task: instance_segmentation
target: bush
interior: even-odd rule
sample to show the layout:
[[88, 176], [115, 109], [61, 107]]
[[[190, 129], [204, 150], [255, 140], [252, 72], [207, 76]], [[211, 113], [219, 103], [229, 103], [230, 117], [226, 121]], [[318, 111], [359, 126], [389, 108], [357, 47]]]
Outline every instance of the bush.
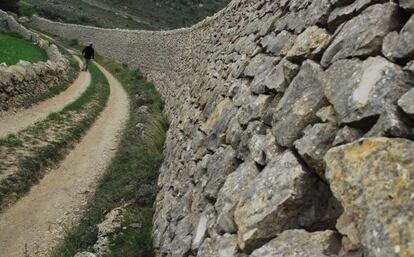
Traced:
[[5, 11], [9, 11], [16, 12], [16, 14], [19, 10], [19, 0], [1, 0], [0, 3], [0, 9], [4, 10]]

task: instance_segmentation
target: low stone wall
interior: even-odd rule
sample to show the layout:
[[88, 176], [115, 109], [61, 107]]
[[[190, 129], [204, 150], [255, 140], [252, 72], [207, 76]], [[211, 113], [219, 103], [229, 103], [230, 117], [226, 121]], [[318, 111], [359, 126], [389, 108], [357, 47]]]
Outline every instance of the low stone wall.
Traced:
[[0, 10], [0, 23], [2, 23], [4, 28], [38, 44], [42, 49], [46, 51], [49, 60], [46, 62], [31, 63], [26, 61], [21, 61], [15, 65], [8, 66], [4, 64], [0, 64], [0, 111], [6, 111], [19, 105], [25, 98], [43, 93], [51, 87], [63, 82], [67, 76], [67, 71], [69, 67], [69, 63], [60, 52], [56, 46], [42, 39], [35, 33], [27, 29], [7, 13]]
[[154, 221], [154, 244], [158, 256], [206, 257], [335, 256], [413, 256], [414, 206], [412, 194], [414, 187], [413, 126], [414, 106], [414, 6], [411, 1], [400, 0], [399, 4], [380, 0], [279, 0], [234, 0], [223, 11], [191, 28], [164, 32], [153, 32], [103, 29], [51, 22], [37, 17], [31, 23], [51, 33], [86, 43], [92, 40], [100, 52], [141, 69], [153, 80], [164, 97], [171, 122], [158, 184], [160, 189], [157, 199]]

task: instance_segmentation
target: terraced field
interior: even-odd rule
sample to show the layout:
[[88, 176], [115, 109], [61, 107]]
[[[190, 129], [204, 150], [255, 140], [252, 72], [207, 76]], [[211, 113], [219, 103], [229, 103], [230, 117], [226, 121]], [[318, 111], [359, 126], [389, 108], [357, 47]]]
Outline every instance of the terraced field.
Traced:
[[8, 65], [13, 65], [22, 60], [28, 61], [32, 63], [40, 61], [47, 61], [47, 56], [46, 52], [39, 47], [34, 44], [30, 41], [23, 39], [18, 36], [11, 33], [3, 32], [0, 31], [0, 63], [5, 63]]

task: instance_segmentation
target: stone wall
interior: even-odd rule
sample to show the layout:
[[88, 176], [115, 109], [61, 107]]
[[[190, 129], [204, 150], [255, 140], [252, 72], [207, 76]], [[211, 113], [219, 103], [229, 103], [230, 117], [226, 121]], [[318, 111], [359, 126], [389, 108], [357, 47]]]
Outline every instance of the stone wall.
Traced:
[[223, 11], [191, 28], [164, 32], [152, 32], [103, 29], [52, 22], [36, 17], [32, 21], [35, 26], [52, 33], [69, 38], [76, 38], [84, 43], [93, 41], [100, 52], [141, 69], [153, 80], [164, 97], [171, 122], [158, 183], [160, 190], [157, 198], [154, 222], [154, 244], [158, 256], [206, 257], [343, 256], [414, 256], [414, 197], [414, 136], [413, 132], [414, 104], [414, 3], [409, 0], [400, 0], [398, 4], [383, 0], [234, 0]]
[[6, 111], [19, 105], [27, 97], [40, 94], [46, 91], [51, 87], [60, 83], [66, 79], [69, 66], [68, 62], [60, 52], [56, 46], [42, 39], [35, 33], [27, 29], [8, 14], [0, 10], [0, 22], [3, 28], [19, 35], [23, 38], [33, 41], [46, 51], [49, 60], [46, 62], [31, 63], [26, 61], [21, 61], [15, 65], [8, 66], [4, 64], [0, 64], [0, 111]]

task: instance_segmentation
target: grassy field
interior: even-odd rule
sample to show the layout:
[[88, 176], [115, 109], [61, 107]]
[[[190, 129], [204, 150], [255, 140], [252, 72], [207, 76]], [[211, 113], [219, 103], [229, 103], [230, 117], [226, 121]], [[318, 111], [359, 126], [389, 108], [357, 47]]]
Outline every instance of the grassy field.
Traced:
[[[131, 100], [130, 111], [130, 116], [117, 153], [110, 166], [100, 181], [94, 196], [90, 200], [86, 210], [79, 224], [67, 230], [64, 240], [53, 252], [52, 257], [72, 257], [78, 251], [92, 250], [93, 245], [97, 239], [97, 224], [101, 223], [107, 212], [128, 202], [126, 211], [121, 225], [125, 228], [120, 236], [111, 239], [110, 253], [103, 257], [150, 257], [154, 256], [152, 248], [152, 231], [153, 203], [143, 206], [137, 204], [134, 200], [141, 187], [147, 185], [153, 185], [157, 182], [159, 165], [161, 164], [163, 147], [168, 126], [167, 120], [163, 113], [163, 104], [160, 96], [153, 85], [143, 79], [138, 70], [131, 70], [127, 67], [109, 59], [97, 55], [97, 61], [118, 78], [129, 95]], [[148, 106], [151, 111], [149, 115], [140, 115], [137, 110], [142, 105]], [[136, 125], [143, 122], [145, 134], [138, 133]], [[137, 230], [131, 226], [132, 222], [141, 224], [141, 228]], [[66, 44], [71, 43], [66, 40]]]
[[36, 45], [31, 42], [21, 38], [16, 35], [9, 33], [0, 31], [0, 63], [4, 62], [8, 65], [13, 65], [22, 60], [32, 62], [47, 61], [48, 57], [45, 51]]

